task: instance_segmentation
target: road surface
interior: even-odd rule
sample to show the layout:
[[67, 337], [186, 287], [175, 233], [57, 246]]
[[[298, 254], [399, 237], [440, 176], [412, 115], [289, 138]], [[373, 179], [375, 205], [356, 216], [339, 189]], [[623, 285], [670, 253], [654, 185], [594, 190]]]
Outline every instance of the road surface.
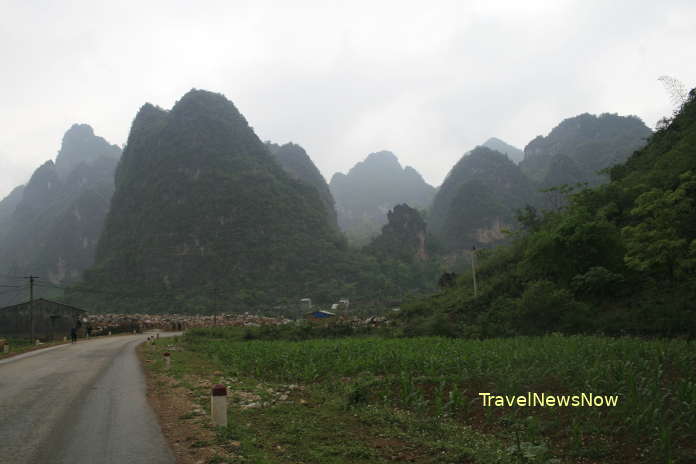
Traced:
[[51, 464], [55, 463], [86, 464], [116, 463], [121, 464], [173, 464], [175, 459], [162, 434], [155, 415], [146, 400], [146, 388], [144, 375], [135, 353], [136, 346], [146, 339], [147, 335], [102, 337], [19, 356], [0, 361], [0, 464]]

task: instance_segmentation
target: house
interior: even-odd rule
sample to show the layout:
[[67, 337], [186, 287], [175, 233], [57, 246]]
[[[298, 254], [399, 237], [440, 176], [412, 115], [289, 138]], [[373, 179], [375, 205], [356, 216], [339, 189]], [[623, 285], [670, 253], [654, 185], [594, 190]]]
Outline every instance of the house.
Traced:
[[75, 307], [41, 298], [11, 306], [0, 308], [0, 336], [16, 338], [32, 338], [46, 340], [61, 339], [65, 336], [69, 336], [72, 327], [80, 329], [86, 321], [87, 311]]

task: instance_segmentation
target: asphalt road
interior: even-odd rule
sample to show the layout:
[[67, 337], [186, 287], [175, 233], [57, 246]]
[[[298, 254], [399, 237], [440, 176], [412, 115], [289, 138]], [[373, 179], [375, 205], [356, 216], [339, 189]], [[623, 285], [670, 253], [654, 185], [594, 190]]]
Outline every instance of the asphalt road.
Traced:
[[146, 388], [144, 374], [135, 353], [136, 346], [146, 339], [148, 335], [131, 335], [96, 338], [0, 361], [0, 464], [51, 464], [55, 463], [86, 464], [116, 463], [121, 464], [173, 464], [175, 459], [162, 434], [155, 415], [145, 399]]

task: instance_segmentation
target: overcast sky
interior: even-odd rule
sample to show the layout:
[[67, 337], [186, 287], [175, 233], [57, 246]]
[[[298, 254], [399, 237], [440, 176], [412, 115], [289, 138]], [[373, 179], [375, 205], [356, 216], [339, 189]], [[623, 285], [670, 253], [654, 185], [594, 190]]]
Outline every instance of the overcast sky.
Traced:
[[404, 165], [414, 166], [432, 185], [439, 185], [451, 166], [467, 151], [493, 135], [521, 148], [536, 135], [546, 134], [563, 119], [583, 112], [636, 114], [651, 127], [673, 107], [657, 77], [670, 74], [690, 86], [696, 85], [696, 60], [692, 51], [696, 40], [696, 1], [440, 1], [237, 1], [0, 1], [0, 197], [27, 180], [38, 164], [55, 157], [63, 134], [74, 122], [87, 123], [111, 143], [124, 144], [137, 109], [147, 101], [169, 109], [185, 92], [194, 87], [223, 93], [238, 106], [262, 140], [298, 143], [305, 148], [328, 181], [335, 171], [346, 171], [369, 153], [385, 149], [394, 151]]

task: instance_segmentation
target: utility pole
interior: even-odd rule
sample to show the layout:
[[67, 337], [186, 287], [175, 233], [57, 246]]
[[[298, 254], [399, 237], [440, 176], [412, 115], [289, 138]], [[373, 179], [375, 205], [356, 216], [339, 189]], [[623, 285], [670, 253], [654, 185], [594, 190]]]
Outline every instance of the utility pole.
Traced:
[[477, 297], [477, 289], [476, 268], [476, 250], [475, 246], [472, 246], [472, 257], [471, 262], [472, 266], [473, 288], [474, 286], [474, 297]]
[[214, 326], [217, 326], [217, 306], [218, 306], [217, 302], [218, 290], [217, 285], [213, 290], [213, 298], [214, 312], [213, 310], [214, 316]]
[[23, 277], [29, 280], [30, 296], [29, 300], [30, 306], [30, 329], [31, 343], [34, 343], [35, 339], [34, 337], [35, 333], [34, 328], [34, 305], [33, 300], [34, 300], [33, 296], [34, 282], [35, 279], [40, 279], [36, 276], [31, 275]]

